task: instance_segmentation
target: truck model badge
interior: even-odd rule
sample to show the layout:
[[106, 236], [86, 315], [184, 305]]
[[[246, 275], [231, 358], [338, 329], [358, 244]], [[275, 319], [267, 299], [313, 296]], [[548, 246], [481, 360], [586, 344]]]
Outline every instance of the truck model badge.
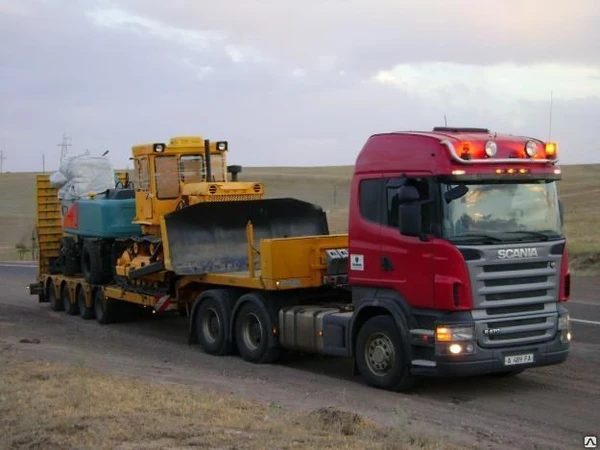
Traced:
[[538, 256], [537, 248], [516, 248], [514, 249], [504, 249], [498, 250], [497, 255], [498, 259], [511, 259], [534, 258]]

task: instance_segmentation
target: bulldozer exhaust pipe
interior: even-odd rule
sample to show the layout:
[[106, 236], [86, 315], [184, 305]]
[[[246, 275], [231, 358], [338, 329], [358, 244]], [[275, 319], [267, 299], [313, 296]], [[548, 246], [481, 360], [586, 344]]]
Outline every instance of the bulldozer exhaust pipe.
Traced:
[[212, 179], [211, 155], [210, 152], [210, 141], [207, 139], [204, 140], [205, 154], [206, 176], [206, 181], [211, 183]]

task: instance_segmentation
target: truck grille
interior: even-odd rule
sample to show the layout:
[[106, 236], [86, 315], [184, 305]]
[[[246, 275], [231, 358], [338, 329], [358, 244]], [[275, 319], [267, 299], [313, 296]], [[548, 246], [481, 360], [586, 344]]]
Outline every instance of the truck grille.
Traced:
[[543, 341], [548, 340], [553, 338], [556, 331], [557, 321], [557, 315], [546, 315], [532, 318], [528, 317], [520, 319], [513, 319], [508, 321], [503, 319], [489, 320], [477, 323], [477, 332], [480, 345], [486, 347], [518, 345]]
[[478, 249], [482, 256], [479, 260], [467, 261], [471, 279], [473, 299], [473, 317], [476, 322], [479, 344], [485, 347], [519, 345], [545, 341], [553, 338], [556, 328], [556, 306], [560, 268], [560, 255], [550, 254], [550, 243], [527, 244], [528, 247], [536, 245], [539, 256], [533, 260], [519, 261], [504, 261], [497, 259], [497, 250], [503, 247], [497, 246]]

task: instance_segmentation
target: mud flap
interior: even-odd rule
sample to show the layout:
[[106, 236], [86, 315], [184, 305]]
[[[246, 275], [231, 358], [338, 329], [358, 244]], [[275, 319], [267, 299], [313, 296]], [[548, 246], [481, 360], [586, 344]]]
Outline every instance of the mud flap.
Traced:
[[254, 245], [258, 250], [260, 239], [325, 235], [329, 234], [326, 215], [322, 208], [314, 204], [291, 198], [207, 203], [201, 203], [178, 210], [165, 216], [165, 226], [172, 268], [177, 275], [185, 275], [242, 271], [248, 270], [246, 228], [248, 221], [252, 223], [254, 230]]

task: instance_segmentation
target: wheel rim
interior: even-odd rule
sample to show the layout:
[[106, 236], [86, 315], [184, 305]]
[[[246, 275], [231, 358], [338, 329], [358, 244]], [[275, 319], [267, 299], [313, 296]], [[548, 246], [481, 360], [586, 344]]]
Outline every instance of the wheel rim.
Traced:
[[262, 338], [262, 326], [258, 317], [253, 313], [248, 313], [245, 317], [242, 326], [242, 335], [245, 345], [249, 350], [253, 351], [257, 350], [260, 346]]
[[395, 364], [395, 351], [394, 346], [390, 338], [386, 335], [382, 333], [373, 333], [368, 339], [365, 346], [365, 358], [368, 368], [374, 375], [381, 376], [388, 374]]
[[210, 343], [215, 343], [219, 338], [221, 334], [221, 323], [217, 311], [212, 308], [208, 308], [205, 312], [202, 318], [201, 323], [201, 328], [202, 334], [205, 340]]

